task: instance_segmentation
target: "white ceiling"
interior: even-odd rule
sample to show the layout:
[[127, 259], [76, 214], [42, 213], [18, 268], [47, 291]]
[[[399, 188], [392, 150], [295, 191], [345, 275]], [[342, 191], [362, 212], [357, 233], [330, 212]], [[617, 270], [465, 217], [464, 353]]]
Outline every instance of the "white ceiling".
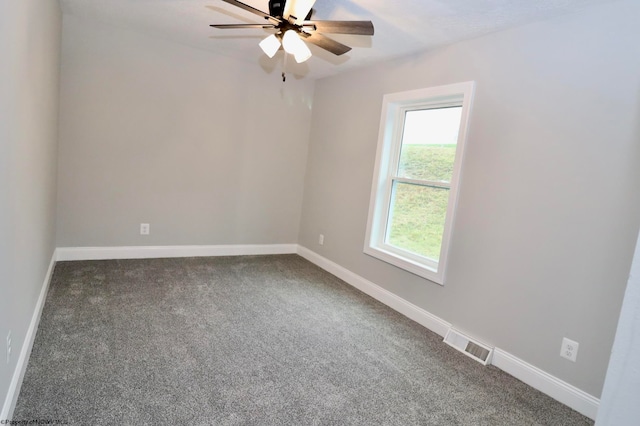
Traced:
[[[296, 75], [317, 78], [335, 74], [348, 69], [405, 55], [418, 51], [426, 50], [489, 33], [575, 11], [596, 3], [605, 3], [613, 0], [339, 0], [316, 0], [314, 19], [357, 20], [371, 20], [376, 28], [374, 37], [362, 36], [330, 35], [335, 39], [354, 48], [347, 54], [337, 57], [314, 46], [310, 46], [314, 56], [304, 64], [297, 65], [291, 60], [288, 65]], [[60, 0], [64, 13], [86, 21], [96, 21], [237, 58], [268, 70], [281, 67], [282, 53], [270, 60], [258, 47], [259, 41], [270, 33], [265, 30], [222, 30], [211, 28], [208, 24], [243, 23], [265, 23], [260, 17], [219, 0]], [[243, 2], [264, 11], [268, 11], [268, 0], [247, 0]]]

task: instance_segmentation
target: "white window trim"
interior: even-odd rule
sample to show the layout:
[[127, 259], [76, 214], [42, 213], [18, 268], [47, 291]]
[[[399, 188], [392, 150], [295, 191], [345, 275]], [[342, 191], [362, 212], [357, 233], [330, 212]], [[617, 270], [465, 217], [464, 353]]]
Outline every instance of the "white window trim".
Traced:
[[[457, 203], [460, 177], [467, 136], [469, 117], [475, 86], [474, 81], [466, 82], [384, 95], [383, 100], [377, 150], [373, 179], [364, 249], [365, 253], [412, 273], [444, 286], [451, 236]], [[449, 197], [439, 262], [392, 246], [383, 241], [388, 221], [392, 182], [390, 170], [397, 169], [405, 111], [427, 107], [444, 107], [448, 104], [462, 105], [460, 125], [452, 178], [450, 184]]]

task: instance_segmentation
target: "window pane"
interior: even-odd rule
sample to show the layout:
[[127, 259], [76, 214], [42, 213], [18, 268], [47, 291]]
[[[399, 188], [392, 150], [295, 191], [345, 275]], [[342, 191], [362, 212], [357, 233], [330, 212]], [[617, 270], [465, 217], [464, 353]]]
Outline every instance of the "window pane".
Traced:
[[390, 214], [386, 236], [386, 243], [394, 246], [435, 260], [439, 260], [449, 194], [449, 189], [427, 187], [425, 186], [394, 182], [390, 208]]
[[462, 107], [450, 107], [446, 108], [406, 111], [405, 118], [400, 159], [398, 169], [398, 176], [413, 179], [450, 182], [453, 172], [454, 161], [462, 111]]

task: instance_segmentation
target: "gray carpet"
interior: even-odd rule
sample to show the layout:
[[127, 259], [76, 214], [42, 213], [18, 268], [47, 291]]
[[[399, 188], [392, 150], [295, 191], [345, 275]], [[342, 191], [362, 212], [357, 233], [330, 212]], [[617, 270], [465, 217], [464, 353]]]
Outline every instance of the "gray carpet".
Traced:
[[593, 422], [495, 368], [483, 366], [442, 343], [442, 338], [367, 296], [296, 255], [68, 262], [57, 263], [13, 420], [52, 419], [83, 425], [114, 424], [141, 425], [187, 424], [192, 425], [589, 425]]

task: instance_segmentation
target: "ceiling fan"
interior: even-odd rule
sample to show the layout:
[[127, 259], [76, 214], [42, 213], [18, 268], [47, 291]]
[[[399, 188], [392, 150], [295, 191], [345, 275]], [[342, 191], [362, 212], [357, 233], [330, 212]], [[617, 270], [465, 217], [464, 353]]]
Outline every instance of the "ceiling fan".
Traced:
[[[315, 45], [336, 55], [341, 55], [351, 50], [352, 48], [323, 35], [323, 33], [336, 34], [367, 35], [374, 35], [374, 28], [371, 21], [333, 21], [311, 20], [315, 0], [269, 0], [269, 14], [237, 0], [222, 0], [228, 3], [260, 16], [269, 22], [264, 24], [212, 24], [211, 27], [222, 29], [271, 29], [277, 31], [263, 40], [258, 44], [271, 59], [281, 47], [288, 53], [293, 55], [298, 63], [304, 62], [311, 57], [311, 52], [303, 40]], [[285, 77], [283, 72], [283, 82]]]

